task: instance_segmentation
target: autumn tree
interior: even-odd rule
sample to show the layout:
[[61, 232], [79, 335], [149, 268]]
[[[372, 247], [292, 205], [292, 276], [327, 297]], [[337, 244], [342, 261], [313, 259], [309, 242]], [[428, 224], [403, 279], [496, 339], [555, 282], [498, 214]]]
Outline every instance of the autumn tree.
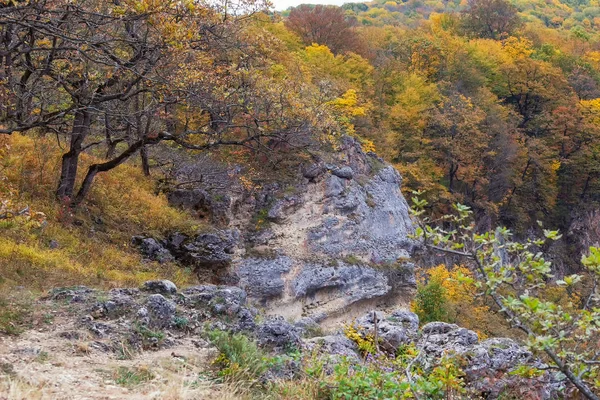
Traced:
[[[218, 6], [202, 7], [191, 1], [155, 2], [151, 1], [114, 3], [92, 0], [77, 2], [55, 0], [35, 2], [2, 9], [3, 85], [2, 133], [37, 131], [68, 139], [68, 151], [63, 155], [61, 172], [56, 193], [58, 198], [76, 205], [84, 199], [96, 175], [114, 168], [140, 151], [144, 160], [146, 146], [167, 140], [189, 149], [204, 150], [219, 146], [241, 146], [261, 152], [281, 146], [289, 136], [306, 132], [306, 123], [283, 112], [281, 108], [292, 109], [287, 89], [271, 84], [262, 74], [265, 62], [261, 58], [260, 47], [244, 41], [240, 28], [253, 8], [232, 17]], [[75, 192], [81, 153], [103, 144], [107, 145], [106, 160], [90, 165], [79, 189]]]
[[462, 22], [464, 29], [471, 34], [484, 38], [497, 39], [504, 34], [510, 35], [520, 24], [520, 20], [517, 14], [517, 10], [511, 3], [506, 0], [470, 0], [466, 9], [463, 13]]
[[[2, 74], [6, 94], [2, 119], [2, 133], [24, 132], [34, 129], [68, 138], [68, 151], [62, 156], [62, 166], [56, 194], [59, 199], [73, 200], [81, 153], [101, 143], [91, 140], [99, 123], [105, 123], [110, 156], [115, 142], [111, 125], [117, 124], [111, 120], [141, 119], [123, 112], [143, 96], [152, 107], [157, 104], [164, 81], [157, 72], [166, 67], [170, 55], [174, 54], [174, 43], [188, 37], [190, 31], [185, 31], [177, 21], [191, 17], [194, 11], [180, 2], [168, 2], [155, 8], [151, 2], [124, 2], [123, 4], [90, 0], [74, 2], [57, 0], [31, 2], [1, 9], [2, 48], [4, 56]], [[140, 136], [141, 126], [135, 128], [139, 137], [128, 136], [126, 149], [106, 162], [95, 166], [84, 181], [80, 198], [84, 195], [87, 182], [92, 180], [95, 173], [115, 167], [148, 143], [158, 140], [158, 132], [148, 132]], [[132, 123], [122, 129], [131, 134]]]
[[357, 52], [360, 46], [359, 39], [353, 29], [353, 23], [346, 18], [344, 11], [341, 7], [317, 5], [316, 6], [304, 5], [300, 5], [292, 10], [285, 22], [286, 26], [291, 30], [297, 33], [307, 45], [316, 44], [326, 45], [330, 50], [337, 54], [347, 51], [353, 51]]

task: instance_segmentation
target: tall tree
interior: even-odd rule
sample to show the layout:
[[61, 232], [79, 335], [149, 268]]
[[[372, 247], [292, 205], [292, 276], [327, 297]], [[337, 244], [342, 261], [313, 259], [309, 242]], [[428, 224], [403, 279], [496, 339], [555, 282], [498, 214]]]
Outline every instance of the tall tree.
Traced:
[[[240, 28], [251, 8], [232, 16], [217, 6], [201, 7], [194, 1], [143, 1], [107, 2], [96, 0], [41, 0], [1, 9], [2, 49], [3, 108], [0, 116], [1, 134], [37, 130], [43, 133], [53, 133], [68, 140], [68, 149], [62, 157], [62, 166], [56, 196], [77, 206], [85, 197], [96, 175], [116, 167], [135, 154], [145, 155], [145, 146], [168, 140], [190, 149], [201, 150], [224, 145], [242, 146], [260, 152], [282, 146], [291, 136], [306, 132], [306, 123], [284, 111], [292, 110], [289, 88], [271, 85], [262, 72], [267, 67], [260, 53], [261, 47], [245, 41]], [[107, 159], [90, 165], [77, 192], [76, 189], [81, 154], [92, 147], [107, 144]]]
[[464, 12], [462, 19], [463, 26], [469, 32], [475, 35], [483, 38], [498, 39], [503, 34], [509, 35], [520, 25], [520, 20], [515, 7], [506, 0], [469, 0], [468, 6]]
[[318, 5], [314, 6], [306, 5], [300, 5], [292, 10], [285, 22], [286, 26], [291, 30], [297, 33], [308, 46], [314, 43], [325, 45], [336, 54], [348, 51], [359, 52], [359, 39], [353, 29], [353, 23], [346, 18], [344, 10], [340, 7]]

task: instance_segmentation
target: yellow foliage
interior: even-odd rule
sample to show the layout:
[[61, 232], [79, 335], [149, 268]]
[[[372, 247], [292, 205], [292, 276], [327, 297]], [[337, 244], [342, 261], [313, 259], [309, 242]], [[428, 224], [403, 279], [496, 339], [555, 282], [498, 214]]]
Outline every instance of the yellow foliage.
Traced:
[[525, 58], [530, 57], [533, 52], [533, 43], [529, 40], [520, 36], [519, 38], [511, 36], [503, 42], [504, 49], [509, 56], [514, 59]]
[[344, 325], [344, 332], [345, 336], [351, 340], [356, 343], [360, 351], [363, 355], [372, 354], [376, 353], [376, 348], [374, 335], [370, 333], [365, 335], [361, 335], [356, 327], [352, 324]]
[[338, 121], [344, 130], [346, 134], [353, 135], [355, 132], [354, 126], [352, 122], [354, 117], [364, 116], [367, 111], [367, 107], [364, 105], [359, 105], [358, 96], [356, 90], [352, 89], [349, 89], [341, 96], [327, 103], [331, 107], [332, 107]]
[[[469, 269], [463, 266], [455, 266], [449, 270], [445, 265], [441, 264], [438, 266], [428, 269], [420, 279], [422, 285], [426, 281], [432, 281], [437, 282], [443, 287], [445, 296], [449, 307], [449, 316], [452, 322], [464, 327], [476, 331], [481, 339], [485, 338], [490, 331], [489, 325], [491, 314], [490, 308], [486, 305], [479, 302], [477, 296], [478, 290], [474, 283], [470, 282], [465, 282], [461, 277], [473, 278], [473, 274]], [[413, 303], [413, 310], [415, 306]]]
[[[160, 264], [153, 262], [142, 262], [139, 252], [129, 246], [132, 235], [143, 233], [160, 235], [168, 231], [181, 230], [190, 233], [199, 228], [190, 216], [169, 206], [164, 195], [154, 195], [154, 183], [144, 176], [140, 168], [130, 164], [125, 164], [108, 173], [99, 175], [90, 193], [89, 200], [75, 216], [54, 200], [54, 191], [57, 180], [61, 151], [54, 139], [42, 137], [15, 135], [0, 137], [0, 202], [14, 209], [30, 208], [30, 217], [21, 217], [0, 221], [0, 284], [21, 285], [38, 290], [61, 285], [84, 284], [108, 287], [139, 284], [147, 279], [168, 278], [181, 285], [192, 281], [191, 273], [173, 264]], [[98, 160], [88, 155], [83, 158], [82, 175], [89, 164]], [[99, 225], [94, 222], [94, 216], [101, 216], [103, 222]], [[50, 249], [50, 241], [58, 242], [58, 248]], [[39, 221], [37, 212], [47, 217]], [[75, 219], [80, 220], [77, 225], [70, 223]]]

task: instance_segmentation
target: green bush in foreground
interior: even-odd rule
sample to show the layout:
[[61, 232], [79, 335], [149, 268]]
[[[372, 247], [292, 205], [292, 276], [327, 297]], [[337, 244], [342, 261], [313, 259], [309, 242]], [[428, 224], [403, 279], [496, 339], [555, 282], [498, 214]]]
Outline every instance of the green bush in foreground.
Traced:
[[[482, 294], [490, 296], [499, 310], [510, 324], [527, 335], [526, 345], [534, 352], [545, 355], [550, 368], [561, 372], [579, 391], [587, 399], [599, 400], [600, 384], [600, 300], [597, 289], [600, 278], [600, 248], [591, 247], [587, 256], [582, 257], [583, 274], [575, 274], [558, 279], [554, 276], [551, 262], [545, 259], [541, 249], [547, 241], [558, 240], [560, 236], [557, 231], [543, 229], [544, 239], [529, 239], [523, 243], [514, 240], [511, 231], [505, 228], [499, 228], [491, 232], [477, 233], [471, 219], [472, 212], [469, 207], [458, 204], [454, 206], [455, 215], [444, 216], [439, 220], [433, 220], [425, 216], [427, 201], [413, 197], [413, 214], [421, 220], [415, 234], [432, 250], [449, 253], [462, 258], [474, 273], [475, 278], [462, 276], [462, 281], [476, 284]], [[547, 294], [562, 288], [569, 294], [565, 302], [557, 302]], [[589, 282], [587, 287], [581, 284], [585, 281]]]
[[[231, 382], [241, 382], [248, 388], [252, 398], [268, 399], [367, 400], [424, 398], [432, 400], [449, 398], [466, 392], [458, 359], [444, 358], [431, 367], [414, 346], [406, 346], [394, 357], [382, 353], [370, 354], [360, 362], [343, 358], [329, 361], [317, 348], [311, 353], [307, 352], [281, 356], [269, 356], [257, 347], [255, 343], [244, 335], [212, 330], [207, 335], [220, 352], [213, 363], [217, 368], [217, 377]], [[290, 361], [294, 364], [296, 370], [292, 377], [283, 373], [283, 378], [274, 378], [280, 369], [290, 365]], [[268, 373], [272, 376], [266, 379]]]

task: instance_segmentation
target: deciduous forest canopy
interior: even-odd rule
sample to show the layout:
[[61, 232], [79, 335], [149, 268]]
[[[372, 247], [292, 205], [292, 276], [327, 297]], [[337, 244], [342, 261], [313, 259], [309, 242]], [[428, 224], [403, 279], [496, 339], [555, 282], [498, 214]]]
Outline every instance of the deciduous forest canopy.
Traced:
[[[445, 2], [425, 1], [350, 3], [340, 6], [299, 6], [278, 15], [260, 3], [206, 3], [195, 1], [4, 1], [2, 7], [1, 134], [52, 135], [65, 149], [56, 186], [57, 199], [77, 204], [83, 201], [96, 175], [110, 170], [131, 157], [142, 157], [145, 174], [151, 174], [150, 146], [166, 141], [198, 151], [225, 145], [241, 146], [246, 157], [276, 158], [277, 150], [291, 152], [345, 133], [359, 137], [367, 147], [394, 162], [403, 174], [405, 190], [424, 189], [439, 210], [458, 200], [473, 207], [485, 227], [500, 223], [524, 232], [535, 220], [545, 220], [558, 227], [567, 228], [576, 209], [595, 206], [599, 193], [598, 141], [600, 114], [600, 56], [597, 27], [600, 22], [600, 6], [593, 1], [561, 2], [482, 0]], [[83, 151], [100, 156], [98, 162], [81, 171], [79, 157]]]

